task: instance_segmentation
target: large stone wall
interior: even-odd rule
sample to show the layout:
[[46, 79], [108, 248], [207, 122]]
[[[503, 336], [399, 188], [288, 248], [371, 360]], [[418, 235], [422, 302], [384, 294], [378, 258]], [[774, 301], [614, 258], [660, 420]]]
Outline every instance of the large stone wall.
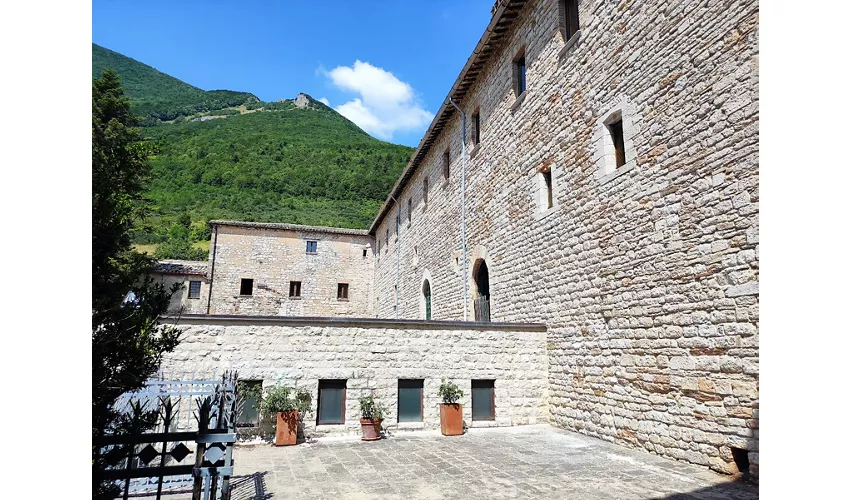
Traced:
[[[309, 388], [313, 397], [313, 414], [305, 422], [305, 431], [312, 434], [335, 432], [360, 432], [358, 397], [371, 394], [389, 408], [383, 425], [390, 429], [439, 428], [438, 390], [442, 376], [453, 380], [464, 390], [463, 405], [464, 420], [471, 426], [508, 426], [547, 422], [548, 370], [545, 325], [475, 325], [452, 323], [399, 322], [383, 320], [328, 318], [248, 318], [205, 316], [183, 316], [176, 321], [183, 331], [181, 343], [163, 362], [163, 370], [179, 372], [187, 365], [200, 372], [220, 372], [230, 369], [238, 370], [240, 380], [262, 380], [265, 386], [279, 384]], [[345, 425], [315, 425], [319, 379], [347, 379]], [[398, 379], [424, 379], [423, 423], [397, 423]], [[470, 397], [472, 379], [495, 379], [496, 421], [472, 421]]]
[[[210, 308], [210, 314], [309, 316], [347, 316], [360, 317], [373, 315], [372, 302], [373, 266], [372, 237], [362, 231], [344, 230], [318, 231], [305, 226], [303, 230], [281, 229], [248, 223], [237, 223], [240, 225], [214, 224], [210, 257], [212, 278]], [[240, 283], [243, 278], [253, 279], [253, 294], [249, 296], [240, 295]], [[301, 298], [289, 297], [290, 281], [301, 281]], [[349, 295], [347, 300], [337, 299], [337, 283], [348, 283]], [[307, 240], [317, 241], [317, 252], [313, 254], [306, 253]]]
[[[208, 263], [204, 261], [166, 260], [156, 264], [150, 277], [164, 286], [170, 292], [175, 285], [180, 286], [172, 295], [168, 307], [168, 313], [202, 314], [206, 312], [207, 301], [209, 292], [209, 282], [206, 275], [208, 271]], [[200, 283], [200, 292], [197, 298], [189, 298], [190, 284], [193, 280]]]
[[[468, 273], [461, 277], [461, 151], [459, 113], [454, 114], [397, 200], [403, 207], [401, 235], [395, 235], [396, 207], [390, 209], [375, 231], [378, 242], [375, 277], [381, 317], [393, 317], [396, 262], [400, 262], [399, 298], [401, 318], [422, 317], [422, 283], [426, 276], [431, 284], [433, 319], [463, 319], [463, 280], [476, 296], [471, 276], [477, 259], [485, 260], [489, 269], [493, 320], [545, 322], [549, 326], [548, 340], [551, 419], [556, 425], [727, 472], [736, 471], [731, 448], [749, 450], [750, 473], [758, 476], [758, 213], [758, 4], [754, 1], [691, 2], [654, 0], [630, 3], [580, 1], [580, 36], [567, 43], [559, 31], [558, 1], [529, 1], [461, 104], [468, 114], [481, 110], [481, 142], [471, 154], [467, 175]], [[626, 165], [612, 169], [613, 155], [605, 124], [619, 112], [623, 119]], [[518, 99], [512, 87], [512, 60], [524, 49], [527, 68], [527, 91]], [[554, 208], [541, 207], [540, 169], [552, 169]], [[452, 158], [450, 179], [442, 181], [441, 156], [448, 147]], [[407, 199], [413, 198], [412, 222], [407, 225]], [[423, 180], [428, 176], [428, 204], [423, 203]]]

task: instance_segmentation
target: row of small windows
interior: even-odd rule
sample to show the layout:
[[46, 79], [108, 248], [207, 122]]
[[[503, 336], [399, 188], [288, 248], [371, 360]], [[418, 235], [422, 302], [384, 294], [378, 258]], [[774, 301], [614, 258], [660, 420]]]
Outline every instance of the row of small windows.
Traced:
[[[249, 296], [253, 295], [253, 290], [254, 280], [250, 278], [242, 278], [240, 284], [240, 296]], [[289, 297], [294, 298], [300, 298], [302, 293], [302, 281], [290, 281], [289, 293]], [[349, 283], [338, 283], [337, 298], [341, 300], [347, 300], [349, 297]], [[191, 287], [190, 290], [190, 298], [194, 298], [191, 295]]]
[[[345, 423], [347, 379], [326, 379], [318, 381], [318, 396], [316, 418], [316, 425], [332, 425]], [[398, 422], [422, 422], [424, 410], [424, 379], [398, 379]], [[472, 420], [495, 421], [495, 380], [472, 380]], [[249, 396], [245, 398], [244, 409], [237, 424], [240, 427], [259, 425], [260, 415], [256, 408], [258, 403], [254, 395], [259, 394], [262, 387], [262, 381], [243, 381], [244, 387], [254, 389], [246, 392]]]
[[[578, 0], [559, 0], [558, 5], [559, 28], [563, 35], [565, 42], [571, 39], [580, 31]], [[610, 140], [614, 144], [616, 168], [622, 167], [626, 164], [622, 119], [606, 124]], [[513, 59], [513, 88], [517, 98], [523, 95], [527, 87], [527, 69], [524, 48]], [[540, 172], [546, 192], [542, 198], [544, 210], [553, 208], [553, 186], [551, 169], [543, 168]], [[480, 111], [477, 107], [471, 117], [470, 139], [473, 147], [479, 146], [481, 140]], [[441, 168], [443, 181], [448, 181], [451, 173], [450, 164], [451, 158], [450, 151], [447, 147], [441, 157]], [[422, 180], [423, 202], [423, 209], [427, 208], [428, 200], [429, 183], [427, 176]], [[407, 202], [407, 221], [411, 224], [413, 208], [411, 197]], [[389, 228], [385, 236], [385, 248], [388, 248], [389, 238]], [[380, 242], [378, 242], [378, 253], [380, 253]]]

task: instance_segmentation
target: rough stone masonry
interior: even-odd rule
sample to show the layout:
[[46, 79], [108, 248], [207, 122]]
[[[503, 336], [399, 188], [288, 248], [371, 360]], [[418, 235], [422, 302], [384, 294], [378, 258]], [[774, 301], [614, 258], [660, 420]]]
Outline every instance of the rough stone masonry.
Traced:
[[[428, 280], [434, 320], [464, 318], [463, 283], [468, 285], [467, 315], [473, 317], [473, 300], [479, 298], [476, 273], [484, 262], [488, 268], [490, 317], [495, 321], [542, 322], [548, 324], [549, 410], [554, 425], [731, 473], [741, 464], [758, 476], [758, 278], [759, 274], [758, 77], [758, 5], [754, 0], [697, 2], [656, 0], [640, 2], [578, 1], [580, 32], [565, 38], [564, 1], [538, 0], [498, 3], [492, 27], [500, 43], [480, 45], [472, 57], [475, 76], [461, 75], [449, 95], [467, 115], [469, 159], [466, 171], [467, 276], [462, 276], [461, 115], [445, 104], [393, 192], [370, 230], [377, 240], [375, 283], [381, 317], [393, 316], [397, 289], [401, 318], [422, 317], [423, 283]], [[526, 90], [518, 94], [516, 77], [524, 62]], [[473, 142], [475, 115], [479, 123], [480, 143]], [[396, 235], [396, 215], [401, 208], [402, 232]], [[451, 160], [447, 178], [443, 164], [446, 152]], [[396, 260], [401, 262], [400, 279], [396, 280]]]

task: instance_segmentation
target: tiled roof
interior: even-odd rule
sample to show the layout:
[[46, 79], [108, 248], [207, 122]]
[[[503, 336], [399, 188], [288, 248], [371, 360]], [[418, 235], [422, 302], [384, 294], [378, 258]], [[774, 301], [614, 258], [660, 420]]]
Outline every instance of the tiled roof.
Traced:
[[273, 223], [253, 222], [235, 221], [213, 220], [208, 223], [212, 226], [231, 226], [264, 229], [272, 229], [305, 232], [327, 233], [348, 235], [369, 236], [370, 233], [366, 230], [330, 227], [318, 226], [311, 226], [283, 223]]
[[170, 274], [180, 274], [203, 275], [207, 275], [208, 261], [171, 260], [163, 260], [155, 264], [153, 271], [157, 273]]

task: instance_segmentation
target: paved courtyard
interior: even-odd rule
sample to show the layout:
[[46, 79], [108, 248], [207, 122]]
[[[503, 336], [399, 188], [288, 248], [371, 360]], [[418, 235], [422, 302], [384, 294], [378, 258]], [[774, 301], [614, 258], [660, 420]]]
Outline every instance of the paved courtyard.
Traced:
[[474, 429], [462, 437], [444, 437], [435, 432], [398, 433], [378, 442], [364, 442], [350, 438], [326, 438], [292, 447], [275, 447], [268, 445], [238, 447], [234, 456], [236, 476], [233, 480], [233, 500], [302, 498], [307, 499], [438, 499], [442, 498], [463, 499], [540, 498], [563, 499], [758, 499], [758, 487], [738, 482], [700, 467], [664, 458], [547, 426], [528, 426], [499, 429]]

